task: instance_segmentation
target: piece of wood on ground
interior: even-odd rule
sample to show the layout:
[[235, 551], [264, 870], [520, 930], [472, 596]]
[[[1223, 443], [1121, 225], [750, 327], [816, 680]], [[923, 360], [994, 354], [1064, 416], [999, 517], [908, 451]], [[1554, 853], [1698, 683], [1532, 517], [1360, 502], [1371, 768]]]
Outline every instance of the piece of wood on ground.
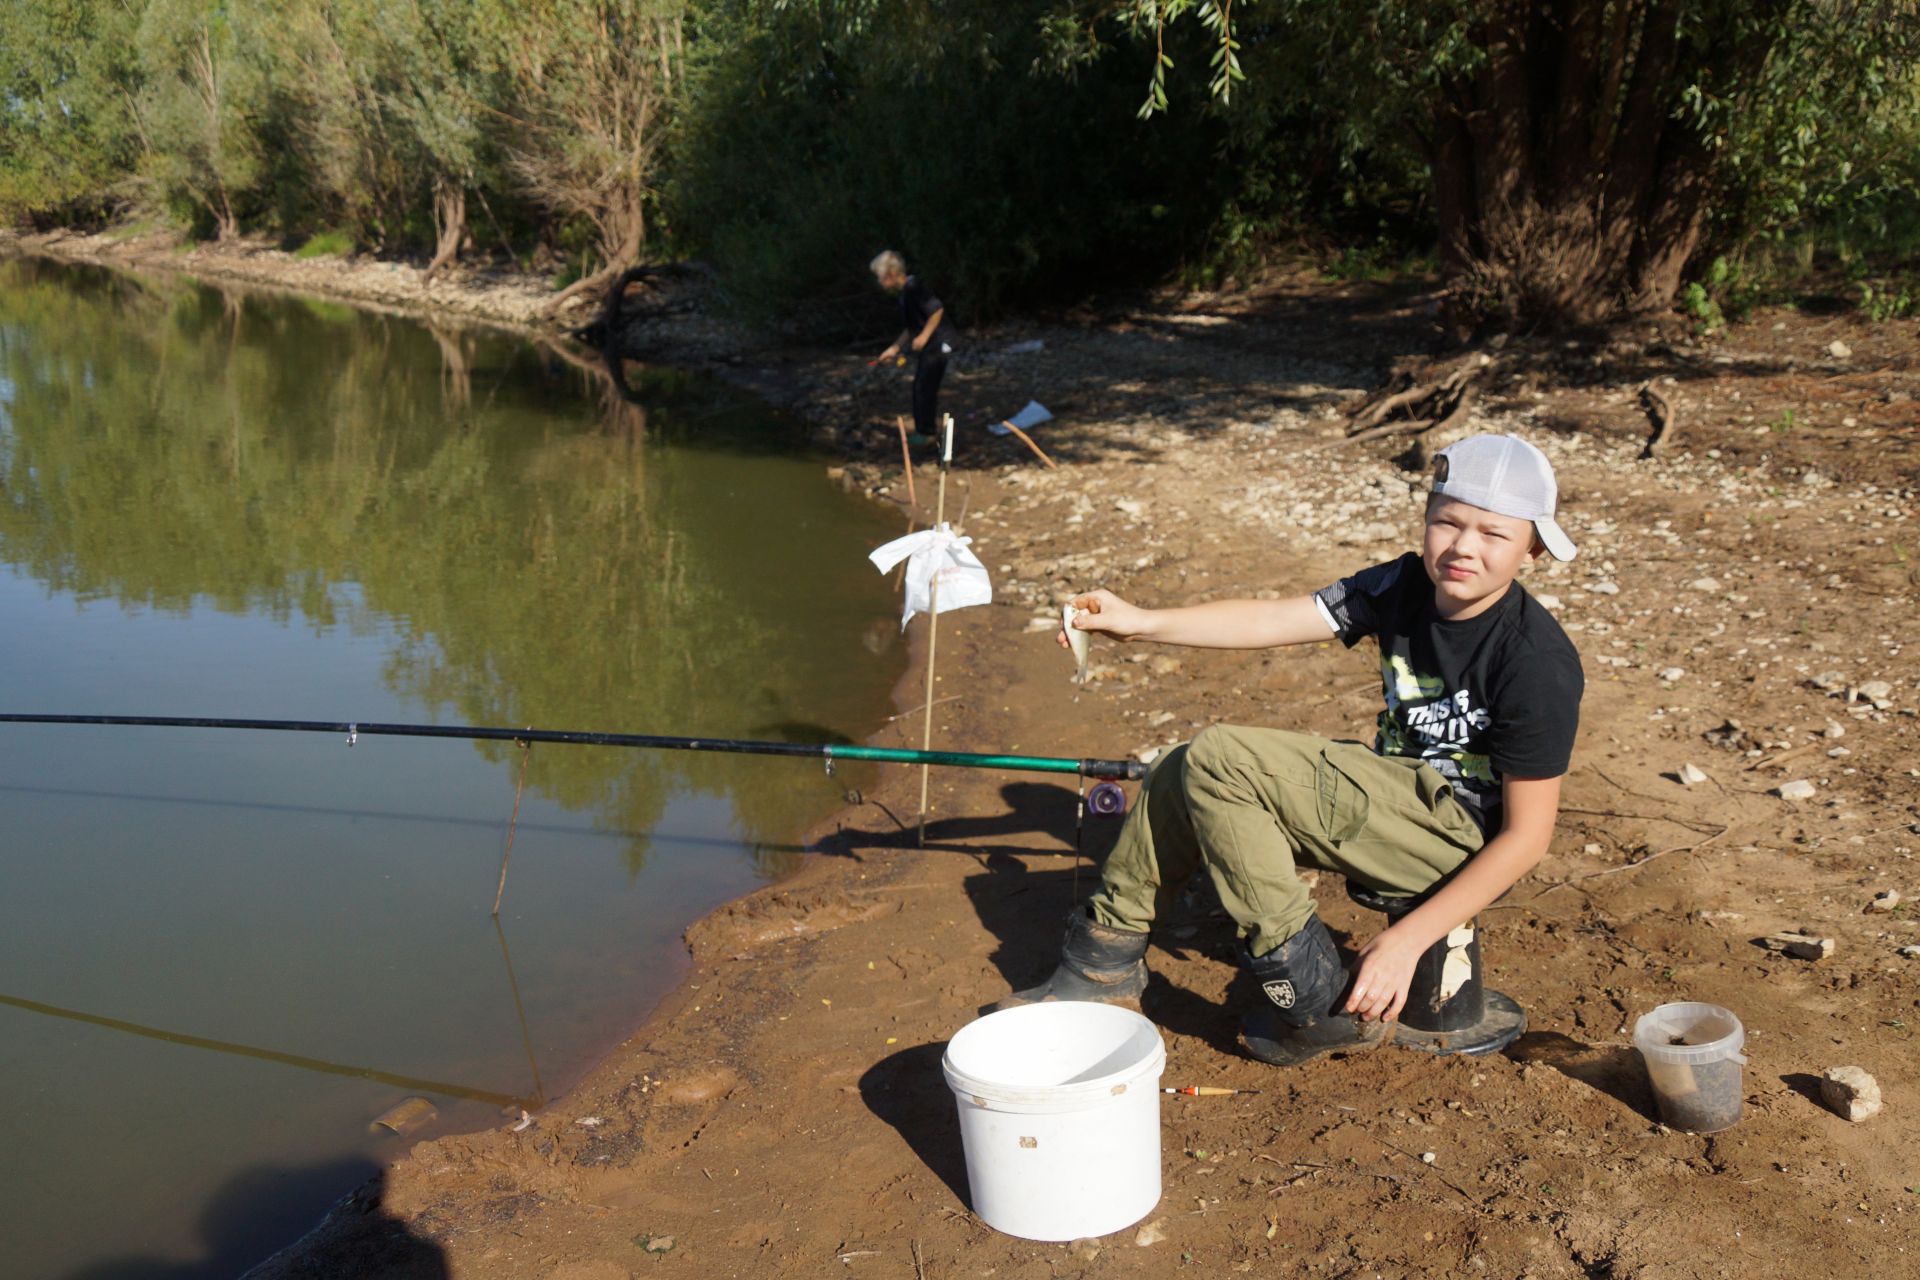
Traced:
[[1638, 393], [1639, 404], [1649, 420], [1650, 433], [1639, 456], [1642, 460], [1656, 457], [1672, 436], [1676, 415], [1672, 403], [1649, 381], [1640, 387]]

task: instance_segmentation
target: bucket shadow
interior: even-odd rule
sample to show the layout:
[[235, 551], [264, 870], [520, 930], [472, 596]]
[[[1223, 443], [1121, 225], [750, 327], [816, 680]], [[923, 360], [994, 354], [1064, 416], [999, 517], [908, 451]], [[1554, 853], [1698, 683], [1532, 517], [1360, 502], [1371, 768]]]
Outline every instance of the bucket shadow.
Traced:
[[1502, 1052], [1516, 1062], [1541, 1064], [1610, 1097], [1651, 1122], [1659, 1119], [1656, 1103], [1639, 1053], [1630, 1047], [1591, 1045], [1558, 1032], [1537, 1031], [1524, 1034]]
[[860, 1095], [870, 1112], [893, 1128], [932, 1173], [939, 1177], [961, 1204], [971, 1207], [971, 1195], [953, 1095], [941, 1069], [946, 1042], [935, 1042], [901, 1050], [876, 1063], [859, 1080]]

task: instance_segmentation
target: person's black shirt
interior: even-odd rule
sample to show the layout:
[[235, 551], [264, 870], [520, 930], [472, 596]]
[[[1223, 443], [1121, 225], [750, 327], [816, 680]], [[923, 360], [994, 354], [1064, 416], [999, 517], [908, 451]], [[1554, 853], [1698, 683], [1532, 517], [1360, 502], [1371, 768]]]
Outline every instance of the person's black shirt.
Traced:
[[[944, 303], [916, 276], [909, 276], [899, 295], [903, 325], [908, 334], [908, 351], [912, 351], [911, 340], [918, 336], [930, 318], [937, 312], [944, 311]], [[949, 354], [954, 346], [954, 330], [944, 315], [941, 322], [920, 352], [922, 356]]]
[[1499, 833], [1503, 817], [1501, 785], [1505, 777], [1550, 778], [1567, 772], [1585, 683], [1577, 651], [1555, 619], [1515, 581], [1495, 605], [1470, 620], [1444, 620], [1434, 608], [1434, 588], [1417, 553], [1366, 569], [1315, 593], [1316, 602], [1338, 638], [1349, 647], [1371, 634], [1379, 641], [1385, 707], [1379, 716], [1375, 752], [1423, 759], [1443, 775], [1488, 836]]

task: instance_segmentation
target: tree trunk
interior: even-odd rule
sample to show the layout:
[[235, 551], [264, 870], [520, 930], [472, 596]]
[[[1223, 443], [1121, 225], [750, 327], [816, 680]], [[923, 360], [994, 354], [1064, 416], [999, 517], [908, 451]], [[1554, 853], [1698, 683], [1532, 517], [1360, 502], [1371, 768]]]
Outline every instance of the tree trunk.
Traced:
[[1512, 0], [1487, 9], [1476, 40], [1487, 56], [1474, 72], [1447, 87], [1431, 155], [1441, 263], [1451, 279], [1448, 315], [1457, 336], [1488, 329], [1553, 329], [1580, 327], [1671, 307], [1689, 259], [1701, 244], [1710, 200], [1710, 155], [1705, 138], [1676, 114], [1686, 82], [1734, 83], [1761, 70], [1770, 51], [1770, 16], [1784, 0], [1756, 0], [1746, 38], [1683, 26], [1684, 0], [1618, 0], [1610, 7], [1587, 0]]
[[462, 183], [444, 174], [436, 174], [433, 186], [433, 213], [436, 230], [436, 252], [424, 275], [423, 286], [430, 286], [436, 274], [454, 260], [467, 233], [466, 190]]

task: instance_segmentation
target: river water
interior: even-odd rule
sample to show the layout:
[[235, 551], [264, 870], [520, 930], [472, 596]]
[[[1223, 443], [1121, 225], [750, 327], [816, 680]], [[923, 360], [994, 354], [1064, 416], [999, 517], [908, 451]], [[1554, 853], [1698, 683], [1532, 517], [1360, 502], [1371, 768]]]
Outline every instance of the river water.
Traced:
[[[877, 727], [904, 659], [895, 600], [863, 555], [903, 526], [831, 485], [792, 424], [708, 380], [672, 371], [645, 371], [628, 402], [589, 371], [513, 337], [430, 326], [321, 303], [18, 260], [0, 260], [0, 711], [404, 721], [815, 740], [860, 739]], [[230, 1277], [299, 1235], [334, 1200], [413, 1139], [493, 1124], [567, 1087], [638, 1023], [683, 971], [682, 929], [696, 916], [791, 866], [795, 836], [862, 779], [808, 761], [548, 746], [532, 749], [499, 925], [489, 916], [523, 755], [513, 744], [208, 730], [0, 726], [0, 1260], [7, 1276]], [[403, 1140], [369, 1123], [410, 1096], [431, 1102], [436, 1117]]]

